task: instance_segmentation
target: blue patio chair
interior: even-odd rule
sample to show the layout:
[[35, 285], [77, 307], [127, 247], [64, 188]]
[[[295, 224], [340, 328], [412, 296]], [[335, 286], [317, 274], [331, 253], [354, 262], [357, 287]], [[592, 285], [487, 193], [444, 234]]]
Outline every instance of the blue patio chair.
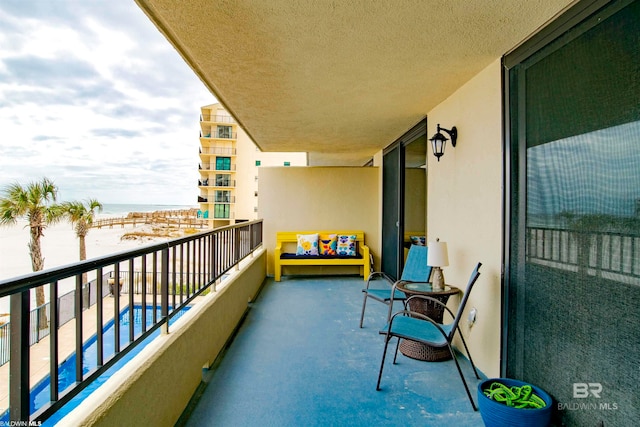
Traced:
[[[394, 285], [396, 285], [400, 282], [420, 282], [424, 283], [429, 281], [432, 268], [427, 265], [427, 246], [411, 245], [407, 257], [401, 277], [399, 281], [395, 281], [384, 272], [372, 272], [367, 281], [366, 288], [363, 289], [364, 297], [360, 322], [360, 328], [362, 328], [367, 299], [370, 298], [383, 303], [389, 306], [387, 322], [392, 314], [393, 301], [403, 301], [407, 298], [404, 293], [396, 289]], [[382, 283], [389, 286], [383, 288], [379, 287], [371, 287], [373, 278], [374, 279], [379, 277], [383, 279]], [[393, 298], [391, 294], [393, 289], [395, 290]]]
[[[457, 330], [477, 379], [480, 379], [463, 336], [459, 329], [459, 323], [473, 286], [480, 275], [479, 270], [482, 263], [478, 263], [471, 275], [464, 295], [461, 301], [456, 315], [442, 302], [434, 298], [421, 295], [413, 295], [405, 301], [405, 309], [394, 314], [380, 333], [385, 335], [385, 344], [376, 389], [380, 391], [380, 384], [389, 341], [394, 337], [398, 338], [393, 363], [396, 364], [399, 342], [401, 338], [422, 343], [433, 347], [440, 348], [448, 347], [454, 360], [459, 374], [461, 378], [474, 411], [477, 409], [452, 346], [452, 342]], [[452, 322], [448, 324], [439, 323], [425, 315], [406, 309], [412, 299], [423, 299], [442, 306], [453, 318]]]

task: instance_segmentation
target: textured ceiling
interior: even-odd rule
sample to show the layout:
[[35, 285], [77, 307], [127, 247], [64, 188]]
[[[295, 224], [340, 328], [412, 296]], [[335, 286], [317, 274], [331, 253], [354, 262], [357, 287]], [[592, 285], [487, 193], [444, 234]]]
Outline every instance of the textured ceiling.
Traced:
[[216, 0], [136, 0], [142, 9], [179, 52], [213, 94], [239, 122], [264, 151], [307, 151], [312, 164], [362, 165], [375, 153], [399, 137], [473, 76], [526, 38], [572, 2], [568, 0], [403, 0], [376, 1], [368, 0]]

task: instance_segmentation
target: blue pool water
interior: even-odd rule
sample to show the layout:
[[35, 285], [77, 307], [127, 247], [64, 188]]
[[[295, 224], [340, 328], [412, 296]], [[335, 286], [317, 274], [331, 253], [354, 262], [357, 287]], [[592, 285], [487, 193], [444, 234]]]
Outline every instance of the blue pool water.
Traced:
[[[88, 396], [137, 354], [153, 339], [161, 333], [157, 330], [99, 377], [41, 425], [46, 426], [53, 426], [82, 402]], [[31, 389], [30, 396], [30, 412], [33, 413], [49, 403], [50, 389], [50, 379], [48, 375]], [[75, 382], [75, 372], [76, 354], [74, 353], [60, 364], [58, 373], [59, 377], [59, 391], [62, 392]], [[85, 342], [83, 349], [83, 373], [86, 374], [96, 368], [97, 356], [97, 337], [94, 335]], [[103, 329], [103, 341], [104, 361], [109, 360], [114, 353], [114, 321], [110, 320]], [[127, 306], [120, 314], [120, 348], [122, 349], [129, 343], [130, 310]], [[134, 305], [133, 312], [134, 336], [138, 337], [142, 332], [142, 305]], [[153, 306], [146, 306], [146, 319], [147, 329], [152, 326]], [[190, 307], [185, 307], [172, 318], [170, 324], [180, 317]], [[0, 416], [0, 424], [9, 421], [9, 411]], [[156, 307], [157, 318], [160, 318], [160, 307]]]

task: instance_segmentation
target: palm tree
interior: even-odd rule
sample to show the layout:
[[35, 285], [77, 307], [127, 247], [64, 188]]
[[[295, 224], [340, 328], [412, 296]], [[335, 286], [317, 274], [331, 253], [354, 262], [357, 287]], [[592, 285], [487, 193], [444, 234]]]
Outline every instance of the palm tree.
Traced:
[[[79, 261], [86, 260], [86, 245], [85, 238], [88, 233], [95, 217], [96, 209], [99, 213], [103, 208], [102, 204], [95, 199], [89, 199], [84, 203], [79, 201], [67, 202], [62, 203], [61, 208], [65, 217], [71, 222], [75, 229], [76, 234], [79, 239]], [[83, 284], [87, 282], [86, 273], [83, 273], [82, 282]]]
[[[41, 271], [44, 266], [44, 259], [42, 255], [40, 238], [44, 236], [44, 231], [48, 225], [58, 222], [63, 215], [59, 205], [55, 204], [58, 188], [49, 178], [43, 178], [38, 182], [30, 182], [25, 187], [16, 182], [6, 187], [0, 199], [0, 225], [14, 225], [20, 217], [26, 216], [30, 230], [30, 241], [28, 245], [33, 271]], [[36, 306], [40, 307], [45, 304], [44, 288], [39, 286], [36, 290]], [[42, 326], [46, 327], [46, 318]]]

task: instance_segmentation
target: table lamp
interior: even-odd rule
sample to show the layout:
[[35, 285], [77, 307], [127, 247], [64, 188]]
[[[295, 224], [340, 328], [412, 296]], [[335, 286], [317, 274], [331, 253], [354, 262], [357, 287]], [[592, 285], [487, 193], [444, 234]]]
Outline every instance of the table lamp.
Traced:
[[430, 242], [428, 246], [427, 261], [427, 265], [433, 267], [432, 278], [432, 286], [434, 290], [440, 290], [444, 289], [444, 279], [443, 272], [441, 268], [449, 265], [448, 257], [447, 244], [446, 242], [441, 242], [437, 238], [435, 242]]

